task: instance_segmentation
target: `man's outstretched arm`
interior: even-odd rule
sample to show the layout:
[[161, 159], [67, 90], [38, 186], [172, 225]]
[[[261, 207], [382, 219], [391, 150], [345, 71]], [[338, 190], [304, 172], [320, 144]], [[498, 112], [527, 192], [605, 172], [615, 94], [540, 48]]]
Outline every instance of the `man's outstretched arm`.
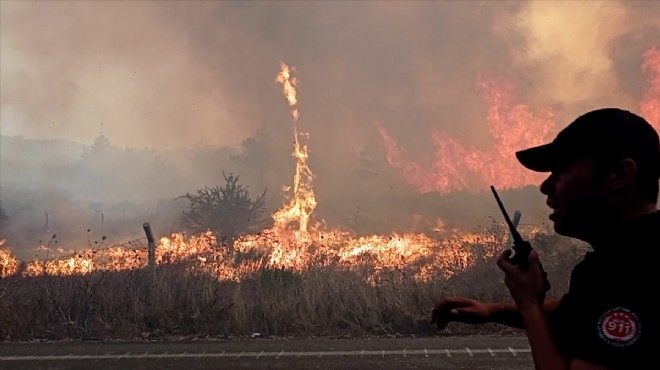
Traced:
[[[513, 302], [508, 303], [488, 303], [489, 311], [491, 313], [490, 321], [496, 323], [508, 326], [510, 327], [523, 329], [526, 327], [517, 305]], [[546, 300], [543, 305], [543, 312], [546, 317], [550, 314], [554, 312], [560, 301], [559, 299]]]
[[[432, 323], [436, 323], [439, 329], [444, 329], [449, 322], [459, 322], [471, 324], [495, 323], [511, 327], [520, 329], [524, 328], [521, 316], [517, 306], [514, 302], [490, 303], [484, 303], [469, 298], [457, 296], [451, 297], [445, 296], [440, 298], [435, 302], [432, 314]], [[558, 305], [559, 300], [549, 300], [544, 305], [544, 312], [548, 314], [552, 313]]]

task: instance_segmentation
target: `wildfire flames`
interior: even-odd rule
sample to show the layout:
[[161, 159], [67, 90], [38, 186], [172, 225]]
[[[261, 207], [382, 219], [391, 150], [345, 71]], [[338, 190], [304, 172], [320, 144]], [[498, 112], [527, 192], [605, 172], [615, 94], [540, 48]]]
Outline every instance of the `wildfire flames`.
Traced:
[[641, 114], [660, 132], [660, 48], [655, 47], [650, 49], [644, 54], [643, 71], [647, 74], [649, 83], [645, 94], [640, 104]]
[[[294, 149], [292, 154], [296, 160], [296, 170], [286, 204], [272, 215], [274, 226], [256, 234], [244, 236], [234, 242], [234, 250], [230, 251], [209, 232], [187, 238], [182, 232], [159, 240], [156, 250], [156, 264], [183, 263], [191, 269], [210, 273], [220, 279], [238, 280], [264, 267], [304, 270], [313, 267], [334, 266], [351, 269], [366, 265], [376, 272], [389, 268], [412, 270], [417, 279], [426, 280], [439, 276], [446, 277], [469, 266], [479, 258], [491, 256], [501, 250], [506, 235], [498, 232], [470, 233], [438, 227], [437, 235], [409, 234], [375, 235], [360, 237], [339, 229], [326, 230], [322, 221], [314, 222], [313, 215], [317, 203], [312, 184], [314, 176], [307, 163], [309, 152], [303, 141], [308, 135], [299, 132], [297, 125], [301, 115], [298, 110], [297, 79], [292, 75], [293, 69], [282, 61], [276, 81], [282, 84], [283, 92], [293, 117]], [[537, 183], [540, 175], [522, 169], [510, 158], [513, 149], [540, 144], [550, 139], [557, 129], [552, 111], [534, 115], [527, 106], [517, 103], [513, 86], [499, 79], [481, 76], [477, 80], [478, 90], [489, 105], [487, 121], [492, 140], [492, 146], [485, 149], [469, 148], [440, 130], [431, 135], [437, 148], [434, 161], [426, 166], [409, 160], [392, 135], [383, 127], [377, 127], [387, 151], [387, 159], [391, 165], [402, 170], [408, 183], [421, 192], [448, 192], [495, 184], [505, 188]], [[0, 240], [0, 278], [18, 274], [29, 276], [45, 274], [84, 274], [93, 271], [114, 271], [146, 268], [148, 258], [146, 248], [129, 249], [118, 247], [77, 252], [72, 257], [22, 263], [16, 260]], [[654, 47], [644, 54], [643, 72], [649, 76], [649, 84], [640, 106], [641, 113], [660, 130], [660, 49]], [[540, 231], [540, 227], [521, 230], [527, 238]]]
[[[401, 170], [407, 183], [421, 193], [435, 192], [446, 193], [461, 190], [470, 190], [483, 189], [492, 183], [503, 189], [539, 183], [545, 175], [528, 171], [518, 164], [512, 156], [515, 150], [542, 144], [552, 139], [559, 129], [554, 118], [554, 113], [550, 110], [536, 114], [532, 113], [528, 106], [516, 102], [514, 86], [505, 80], [481, 75], [477, 79], [476, 88], [489, 106], [487, 117], [488, 129], [491, 136], [491, 145], [484, 149], [467, 147], [460, 141], [439, 130], [434, 131], [431, 136], [436, 149], [435, 158], [415, 161], [407, 158], [404, 151], [386, 128], [379, 126], [378, 130], [385, 147], [389, 164], [395, 168]], [[642, 70], [648, 77], [649, 84], [640, 105], [640, 113], [660, 132], [660, 49], [656, 47], [648, 50], [644, 55]]]
[[15, 274], [18, 270], [19, 263], [11, 254], [9, 250], [2, 247], [4, 246], [5, 240], [0, 240], [0, 278], [8, 276]]
[[539, 182], [543, 177], [536, 173], [522, 169], [515, 161], [511, 160], [512, 148], [521, 148], [526, 146], [539, 145], [551, 139], [551, 135], [555, 130], [552, 112], [537, 116], [533, 115], [525, 105], [515, 103], [514, 87], [503, 80], [481, 76], [477, 82], [477, 89], [489, 104], [487, 121], [493, 144], [486, 149], [467, 148], [458, 140], [439, 130], [432, 132], [432, 139], [437, 151], [431, 163], [424, 164], [408, 160], [396, 141], [384, 127], [377, 127], [386, 148], [388, 162], [394, 167], [402, 170], [408, 184], [422, 193], [434, 192], [447, 193], [460, 190], [483, 189], [492, 184], [497, 184], [501, 188], [512, 188]]
[[297, 79], [292, 77], [290, 68], [283, 62], [281, 62], [281, 71], [277, 77], [277, 81], [283, 84], [283, 92], [288, 102], [292, 109], [291, 113], [294, 120], [294, 148], [293, 155], [296, 159], [296, 169], [293, 184], [293, 192], [291, 200], [288, 206], [284, 207], [273, 215], [276, 229], [283, 229], [288, 227], [293, 223], [297, 222], [300, 236], [303, 237], [307, 230], [310, 217], [317, 205], [312, 185], [314, 176], [307, 164], [307, 160], [309, 156], [307, 146], [300, 144], [300, 136], [306, 136], [298, 131], [296, 124], [300, 116], [296, 106], [297, 104], [297, 93], [296, 89]]

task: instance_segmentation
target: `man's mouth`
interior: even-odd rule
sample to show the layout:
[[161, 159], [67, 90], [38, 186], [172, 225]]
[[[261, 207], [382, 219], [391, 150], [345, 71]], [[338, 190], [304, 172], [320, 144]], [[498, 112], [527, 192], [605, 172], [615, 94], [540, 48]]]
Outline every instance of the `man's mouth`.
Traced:
[[551, 220], [554, 219], [558, 212], [559, 208], [559, 207], [558, 203], [552, 200], [548, 200], [546, 203], [547, 205], [552, 211], [549, 217]]

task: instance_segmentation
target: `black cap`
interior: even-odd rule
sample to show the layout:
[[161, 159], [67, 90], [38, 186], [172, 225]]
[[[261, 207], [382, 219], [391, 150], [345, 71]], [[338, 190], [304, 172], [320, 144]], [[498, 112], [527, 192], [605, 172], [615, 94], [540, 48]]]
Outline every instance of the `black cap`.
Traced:
[[523, 150], [516, 152], [516, 156], [522, 165], [531, 170], [539, 172], [549, 172], [570, 164], [585, 155], [592, 155], [597, 158], [618, 159], [627, 157], [635, 160], [640, 167], [644, 167], [660, 176], [660, 141], [657, 131], [643, 118], [628, 111], [616, 108], [605, 108], [591, 111], [579, 117], [561, 131], [551, 143]]

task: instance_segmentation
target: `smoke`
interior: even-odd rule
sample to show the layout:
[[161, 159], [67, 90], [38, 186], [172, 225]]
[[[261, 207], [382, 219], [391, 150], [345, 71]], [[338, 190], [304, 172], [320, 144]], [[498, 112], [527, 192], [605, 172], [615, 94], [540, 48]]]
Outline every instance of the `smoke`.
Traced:
[[[484, 104], [472, 88], [476, 72], [484, 71], [514, 80], [525, 93], [526, 103], [534, 105], [560, 104], [564, 106], [613, 103], [635, 107], [636, 97], [621, 93], [621, 81], [640, 74], [638, 65], [622, 75], [617, 66], [621, 58], [614, 54], [614, 44], [623, 37], [658, 31], [660, 5], [653, 2], [582, 1], [490, 2], [463, 4], [455, 2], [414, 2], [316, 3], [286, 2], [36, 2], [8, 2], [2, 5], [2, 133], [65, 138], [88, 142], [101, 132], [122, 147], [186, 147], [200, 143], [237, 146], [266, 120], [287, 126], [284, 107], [273, 80], [281, 59], [298, 68], [301, 85], [301, 109], [315, 136], [347, 140], [350, 149], [374, 140], [373, 121], [386, 121], [406, 133], [439, 126], [453, 134], [477, 140], [484, 135]], [[628, 57], [639, 61], [641, 51], [658, 41], [639, 37], [628, 45]], [[411, 134], [409, 141], [418, 141], [420, 136]], [[459, 129], [466, 125], [474, 130]]]
[[[512, 24], [514, 32], [525, 35], [524, 47], [512, 54], [514, 62], [520, 66], [538, 71], [534, 76], [531, 93], [539, 101], [566, 103], [574, 103], [589, 100], [592, 105], [596, 101], [615, 99], [620, 98], [618, 82], [613, 73], [614, 62], [610, 55], [612, 42], [617, 39], [630, 21], [627, 9], [624, 4], [616, 2], [532, 2], [522, 10]], [[621, 103], [628, 104], [633, 103], [627, 99]]]
[[[71, 2], [2, 2], [0, 27], [1, 135], [70, 140], [89, 145], [101, 133], [119, 148], [160, 150], [172, 172], [168, 187], [153, 185], [150, 196], [169, 198], [218, 178], [221, 171], [240, 170], [255, 193], [267, 186], [272, 208], [281, 205], [280, 186], [290, 185], [294, 162], [292, 155], [292, 124], [287, 105], [275, 80], [281, 60], [294, 67], [298, 83], [299, 130], [309, 133], [310, 166], [314, 174], [320, 212], [338, 223], [347, 209], [364, 207], [379, 215], [370, 223], [390, 226], [392, 219], [411, 219], [405, 198], [415, 193], [402, 178], [402, 173], [387, 164], [387, 154], [377, 128], [385, 128], [411, 158], [427, 158], [436, 152], [432, 132], [441, 132], [466, 147], [484, 148], [493, 143], [488, 127], [488, 103], [474, 86], [480, 74], [503, 79], [516, 88], [517, 103], [538, 114], [551, 110], [558, 130], [583, 111], [601, 106], [617, 106], [637, 111], [647, 82], [641, 68], [643, 51], [660, 44], [660, 3], [647, 1], [417, 2], [230, 2], [81, 1]], [[195, 157], [194, 166], [162, 153], [207, 146], [245, 150], [248, 143], [252, 149], [239, 159], [209, 155]], [[113, 201], [129, 197], [133, 189], [110, 185]], [[7, 204], [7, 183], [16, 184], [24, 174], [14, 171], [15, 177], [3, 176], [3, 204]], [[113, 168], [122, 177], [140, 176], [140, 172]], [[205, 174], [196, 178], [190, 167]], [[8, 166], [4, 151], [2, 166]]]

